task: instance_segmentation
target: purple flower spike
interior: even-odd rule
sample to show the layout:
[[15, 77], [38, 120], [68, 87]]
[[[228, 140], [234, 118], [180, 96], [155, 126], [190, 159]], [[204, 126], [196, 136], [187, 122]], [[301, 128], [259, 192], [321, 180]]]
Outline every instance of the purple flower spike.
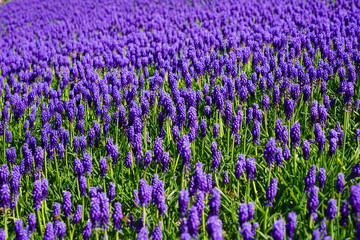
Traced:
[[299, 122], [295, 122], [291, 128], [290, 130], [291, 146], [293, 147], [297, 147], [299, 145], [300, 135], [301, 135], [300, 128], [300, 124]]
[[151, 200], [151, 193], [150, 189], [151, 187], [147, 185], [147, 181], [144, 179], [140, 179], [139, 188], [139, 193], [140, 205], [143, 206], [147, 207]]
[[332, 220], [335, 218], [337, 211], [337, 204], [335, 199], [330, 199], [329, 202], [328, 207], [326, 211], [326, 215], [327, 219]]
[[238, 160], [236, 164], [235, 171], [235, 177], [238, 179], [240, 179], [245, 167], [245, 156], [242, 154], [240, 154]]
[[305, 187], [304, 191], [306, 192], [310, 190], [314, 185], [316, 180], [316, 166], [314, 165], [312, 165], [306, 176], [304, 182], [305, 180]]
[[246, 166], [245, 166], [247, 173], [247, 177], [248, 179], [252, 179], [256, 180], [256, 167], [255, 158], [248, 158], [246, 161]]
[[41, 202], [42, 194], [41, 184], [40, 180], [36, 180], [34, 183], [33, 192], [33, 203], [35, 211], [36, 211], [40, 210], [41, 206]]
[[296, 217], [297, 219], [296, 213], [292, 211], [293, 212], [289, 212], [288, 217], [286, 224], [286, 232], [289, 237], [289, 238], [293, 238], [294, 236], [294, 232], [297, 224]]
[[270, 182], [270, 184], [266, 192], [266, 198], [268, 203], [272, 208], [273, 204], [273, 201], [277, 193], [277, 189], [278, 179], [276, 178], [272, 178]]
[[114, 204], [114, 208], [112, 218], [113, 224], [116, 231], [121, 231], [122, 227], [121, 228], [121, 223], [123, 216], [121, 205], [119, 202], [117, 202]]
[[71, 193], [69, 191], [65, 191], [63, 194], [63, 200], [62, 209], [65, 216], [65, 218], [71, 218], [71, 210], [72, 206], [71, 197]]
[[343, 200], [341, 204], [340, 211], [341, 216], [340, 223], [342, 226], [346, 226], [348, 223], [348, 216], [350, 212], [348, 205], [348, 201], [344, 200]]
[[102, 157], [101, 157], [99, 161], [99, 165], [101, 177], [104, 178], [106, 177], [107, 165], [106, 158]]
[[155, 228], [152, 234], [151, 235], [152, 239], [155, 240], [162, 240], [163, 238], [162, 233], [163, 235], [162, 230], [162, 225], [160, 221], [159, 223]]
[[310, 217], [311, 215], [314, 222], [315, 222], [317, 218], [317, 208], [319, 203], [318, 194], [318, 187], [315, 186], [310, 189], [310, 193], [309, 197], [307, 201], [307, 205]]
[[273, 227], [272, 234], [272, 238], [275, 240], [283, 240], [283, 239], [285, 232], [285, 228], [284, 223], [281, 217], [280, 219], [274, 222]]
[[349, 203], [351, 206], [354, 213], [356, 214], [360, 213], [360, 185], [358, 184], [351, 186], [350, 189]]
[[270, 166], [274, 163], [275, 159], [276, 145], [275, 139], [272, 137], [271, 137], [266, 145], [264, 149], [264, 157], [268, 165], [269, 166]]
[[248, 219], [248, 205], [245, 203], [240, 203], [239, 208], [238, 216], [240, 225], [247, 221]]
[[82, 209], [83, 211], [82, 205], [78, 205], [76, 209], [75, 213], [73, 217], [73, 222], [74, 224], [78, 224], [82, 218]]
[[188, 225], [188, 230], [192, 237], [196, 237], [198, 234], [198, 228], [200, 224], [200, 219], [198, 215], [198, 211], [195, 205], [190, 208], [189, 217], [189, 219], [187, 223]]
[[337, 178], [336, 186], [338, 194], [339, 193], [341, 193], [342, 192], [345, 185], [345, 183], [344, 174], [340, 173], [338, 173]]
[[253, 240], [254, 234], [252, 230], [252, 228], [251, 223], [247, 222], [246, 222], [241, 225], [241, 230], [240, 232], [244, 240]]
[[323, 189], [325, 185], [326, 179], [326, 172], [324, 168], [320, 168], [319, 171], [318, 179], [319, 185], [319, 187]]
[[216, 139], [218, 135], [219, 131], [219, 124], [217, 123], [215, 123], [213, 127], [213, 138]]
[[220, 219], [216, 216], [212, 216], [208, 218], [207, 222], [206, 229], [210, 238], [215, 240], [219, 239], [223, 239], [222, 223]]
[[53, 227], [53, 223], [50, 222], [46, 224], [45, 232], [44, 234], [44, 238], [42, 239], [47, 240], [55, 240], [55, 236]]
[[216, 215], [216, 217], [219, 213], [219, 209], [221, 204], [221, 197], [219, 189], [215, 188], [212, 191], [211, 197], [209, 201], [209, 206], [210, 210], [209, 215], [212, 216]]
[[223, 177], [223, 182], [226, 186], [229, 182], [229, 178], [228, 173], [229, 172], [225, 171]]
[[83, 237], [85, 240], [89, 239], [92, 233], [92, 222], [90, 221], [88, 221], [85, 226], [82, 232]]

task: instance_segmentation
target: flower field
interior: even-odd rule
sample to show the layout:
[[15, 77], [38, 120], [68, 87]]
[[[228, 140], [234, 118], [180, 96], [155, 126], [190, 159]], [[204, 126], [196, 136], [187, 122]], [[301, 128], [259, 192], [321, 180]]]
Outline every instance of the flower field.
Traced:
[[314, 239], [360, 239], [360, 22], [360, 2], [356, 0], [314, 1], [292, 0], [223, 0], [219, 1], [201, 0], [14, 0], [0, 5], [0, 240], [51, 239], [154, 239], [245, 239]]

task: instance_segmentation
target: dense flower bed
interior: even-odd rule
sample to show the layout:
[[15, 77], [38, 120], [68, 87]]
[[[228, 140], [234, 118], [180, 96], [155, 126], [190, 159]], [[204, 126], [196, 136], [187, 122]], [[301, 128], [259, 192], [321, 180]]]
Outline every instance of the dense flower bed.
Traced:
[[360, 239], [360, 160], [360, 109], [360, 2], [356, 0], [315, 1], [291, 0], [286, 1], [224, 0], [220, 1], [198, 0], [137, 1], [119, 0], [15, 0], [0, 6], [0, 221], [0, 239], [191, 239]]

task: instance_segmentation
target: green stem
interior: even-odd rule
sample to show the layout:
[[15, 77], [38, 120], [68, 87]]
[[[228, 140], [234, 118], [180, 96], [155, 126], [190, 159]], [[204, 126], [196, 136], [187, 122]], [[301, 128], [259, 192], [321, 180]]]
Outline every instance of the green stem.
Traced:
[[40, 216], [40, 211], [36, 211], [36, 212], [38, 218], [38, 222], [39, 222], [41, 237], [43, 234], [43, 229], [42, 225], [41, 221], [42, 223]]
[[73, 238], [76, 227], [76, 224], [74, 224], [73, 229], [70, 233], [70, 239], [72, 240]]
[[206, 229], [205, 218], [205, 214], [203, 209], [202, 214], [202, 225], [203, 229], [204, 239], [206, 240]]
[[45, 213], [45, 200], [41, 201], [43, 202], [41, 209], [43, 221], [44, 223], [44, 227], [46, 224], [45, 215], [44, 211]]
[[234, 148], [235, 143], [234, 145], [235, 140], [235, 136], [233, 136], [232, 146], [231, 157], [231, 165], [233, 162]]
[[144, 204], [143, 209], [143, 227], [145, 227], [146, 219], [146, 209]]
[[265, 129], [268, 137], [269, 137], [267, 125], [267, 112], [268, 111], [264, 110], [264, 117]]
[[62, 184], [60, 180], [60, 176], [58, 166], [56, 155], [56, 152], [54, 152], [54, 158], [56, 167], [57, 177], [57, 181], [58, 181], [60, 185], [60, 189], [62, 189]]
[[266, 230], [267, 224], [267, 217], [269, 210], [269, 205], [267, 205], [266, 208], [264, 219], [263, 232], [267, 231]]
[[349, 122], [348, 116], [349, 118], [349, 113], [346, 109], [345, 111], [344, 124], [344, 135], [343, 146], [342, 159], [344, 159], [345, 152], [346, 140], [348, 125], [348, 120]]
[[247, 191], [246, 197], [246, 201], [244, 202], [248, 203], [250, 198], [250, 185], [251, 179], [248, 179], [247, 182], [247, 186], [246, 193]]
[[7, 213], [5, 208], [4, 220], [4, 224], [5, 234], [5, 240], [7, 238], [8, 234], [7, 218]]
[[231, 130], [229, 126], [228, 130], [227, 145], [227, 152], [229, 156], [230, 150], [230, 132]]

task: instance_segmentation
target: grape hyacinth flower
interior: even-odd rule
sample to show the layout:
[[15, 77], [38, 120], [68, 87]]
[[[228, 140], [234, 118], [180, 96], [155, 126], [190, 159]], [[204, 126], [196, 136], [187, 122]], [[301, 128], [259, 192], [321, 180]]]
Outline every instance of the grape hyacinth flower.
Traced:
[[179, 214], [181, 217], [185, 217], [187, 213], [188, 207], [189, 197], [189, 193], [187, 189], [182, 189], [179, 193]]
[[216, 216], [212, 216], [208, 218], [207, 222], [206, 229], [210, 238], [214, 240], [223, 239], [222, 223], [220, 219]]
[[113, 200], [115, 196], [116, 192], [115, 187], [115, 183], [111, 182], [109, 183], [108, 196], [110, 202], [113, 202]]
[[100, 224], [101, 219], [101, 215], [100, 202], [98, 197], [97, 196], [93, 196], [92, 198], [91, 196], [90, 203], [91, 201], [90, 211], [89, 213], [91, 222], [94, 227], [98, 227]]
[[6, 238], [6, 234], [4, 229], [0, 229], [0, 240], [5, 240]]
[[140, 205], [140, 201], [138, 196], [138, 192], [139, 191], [135, 190], [133, 192], [133, 203], [136, 208], [138, 208]]
[[253, 202], [249, 202], [247, 205], [248, 209], [248, 221], [252, 220], [255, 214], [255, 204]]
[[151, 191], [148, 190], [152, 187], [147, 185], [147, 181], [144, 179], [140, 179], [139, 188], [139, 194], [140, 206], [144, 206], [147, 207], [151, 200]]
[[238, 180], [240, 179], [245, 167], [245, 156], [242, 154], [240, 154], [238, 158], [238, 160], [235, 167], [235, 176]]
[[256, 180], [256, 169], [255, 158], [248, 158], [246, 161], [246, 166], [245, 166], [247, 173], [247, 175], [248, 179], [252, 179]]
[[228, 173], [229, 172], [225, 171], [223, 177], [223, 182], [226, 186], [229, 182], [229, 178]]
[[[6, 149], [6, 158], [8, 163], [13, 164], [15, 163], [16, 157], [16, 151], [15, 147], [11, 147], [11, 148]], [[36, 159], [36, 155], [35, 153], [35, 157]]]
[[71, 210], [72, 206], [71, 197], [71, 193], [69, 191], [65, 191], [63, 194], [63, 200], [62, 209], [65, 216], [65, 218], [71, 218]]
[[319, 171], [318, 180], [319, 184], [319, 188], [322, 188], [323, 189], [325, 185], [326, 179], [326, 172], [324, 168], [320, 168]]
[[260, 128], [260, 123], [257, 119], [256, 121], [255, 119], [254, 124], [252, 131], [253, 140], [253, 144], [259, 145]]
[[290, 159], [291, 155], [290, 151], [287, 145], [284, 146], [283, 155], [284, 159], [287, 161]]
[[114, 208], [112, 216], [113, 226], [117, 232], [122, 230], [121, 221], [123, 217], [123, 215], [121, 205], [119, 202], [117, 202], [114, 204]]
[[207, 124], [206, 119], [202, 119], [200, 122], [201, 137], [204, 138], [206, 137]]
[[306, 192], [310, 190], [314, 185], [316, 180], [316, 166], [314, 165], [312, 165], [306, 176], [304, 180], [305, 182], [305, 187], [304, 192]]
[[272, 234], [272, 238], [275, 240], [283, 240], [285, 232], [284, 222], [283, 221], [281, 217], [280, 219], [274, 222], [273, 227]]
[[49, 222], [46, 225], [44, 236], [44, 238], [42, 239], [47, 240], [55, 240], [55, 236], [53, 227], [53, 223]]
[[318, 187], [314, 186], [310, 189], [310, 193], [309, 197], [307, 201], [307, 205], [309, 213], [309, 217], [310, 215], [315, 223], [316, 220], [318, 215], [317, 214], [317, 208], [319, 203], [318, 196]]
[[201, 218], [202, 214], [205, 208], [204, 197], [205, 199], [205, 193], [202, 191], [198, 191], [196, 196], [196, 200], [193, 206], [195, 206], [198, 212], [198, 215], [201, 220]]
[[40, 180], [36, 180], [34, 183], [33, 190], [33, 204], [35, 211], [36, 211], [40, 210], [41, 206], [41, 202], [42, 194], [41, 184]]
[[303, 156], [305, 160], [308, 160], [310, 151], [310, 145], [308, 141], [304, 141], [303, 144], [302, 148]]
[[54, 202], [53, 207], [53, 215], [54, 219], [60, 218], [61, 207], [60, 203], [56, 202]]
[[100, 219], [100, 226], [106, 229], [108, 229], [109, 225], [109, 219], [110, 213], [109, 204], [109, 200], [106, 195], [107, 194], [103, 192], [99, 194], [99, 198], [100, 214], [101, 212]]
[[125, 159], [125, 165], [127, 168], [131, 168], [132, 164], [133, 160], [132, 162], [132, 157], [131, 152], [128, 152]]
[[85, 226], [82, 232], [83, 237], [85, 240], [89, 239], [92, 233], [92, 222], [90, 221], [88, 221]]
[[265, 146], [264, 151], [264, 156], [266, 163], [267, 161], [268, 166], [270, 166], [274, 163], [275, 159], [276, 145], [275, 139], [272, 137], [271, 137], [268, 142]]
[[240, 232], [244, 240], [253, 240], [254, 232], [253, 234], [251, 223], [247, 222], [244, 222], [241, 226], [241, 230]]
[[66, 230], [66, 226], [64, 222], [62, 221], [56, 221], [54, 225], [54, 231], [57, 238], [58, 239], [63, 239], [65, 238]]
[[146, 240], [150, 239], [148, 237], [148, 231], [146, 226], [144, 227], [142, 227], [139, 232], [137, 236], [136, 240]]
[[163, 239], [162, 232], [162, 225], [160, 221], [159, 223], [155, 228], [152, 234], [151, 235], [152, 239], [155, 240], [161, 240]]
[[337, 192], [340, 193], [342, 192], [345, 185], [345, 183], [344, 174], [342, 173], [338, 173], [337, 178], [336, 184]]
[[28, 238], [26, 230], [23, 227], [23, 220], [21, 219], [16, 219], [15, 222], [15, 231], [16, 239], [24, 240], [28, 240], [30, 238]]
[[280, 168], [281, 168], [283, 159], [283, 155], [282, 150], [279, 146], [279, 148], [276, 148], [275, 159], [275, 161]]
[[209, 216], [214, 216], [214, 215], [218, 216], [219, 212], [219, 210], [221, 203], [221, 197], [219, 189], [215, 188], [212, 191], [210, 200], [209, 201], [209, 210], [210, 208]]
[[360, 213], [360, 185], [358, 184], [354, 185], [353, 184], [350, 188], [350, 192], [349, 201], [348, 199], [350, 206], [351, 204], [352, 210], [355, 214], [356, 214]]
[[353, 167], [351, 172], [349, 176], [348, 177], [349, 180], [354, 179], [360, 176], [360, 161], [358, 161]]
[[297, 147], [299, 144], [300, 134], [301, 136], [300, 128], [300, 124], [299, 122], [295, 122], [291, 128], [290, 131], [291, 147]]
[[78, 224], [82, 218], [82, 209], [83, 211], [82, 205], [78, 205], [75, 212], [73, 216], [73, 222], [74, 224]]
[[7, 164], [3, 164], [2, 166], [1, 164], [0, 171], [0, 186], [2, 186], [4, 184], [8, 184], [9, 173]]
[[44, 176], [41, 180], [42, 197], [42, 199], [46, 199], [45, 200], [47, 199], [48, 187], [48, 182], [46, 178]]
[[327, 219], [332, 220], [335, 218], [337, 211], [336, 200], [334, 199], [330, 199], [329, 202], [328, 207], [326, 211], [326, 215]]
[[191, 234], [192, 237], [196, 237], [198, 234], [198, 228], [200, 224], [200, 219], [198, 215], [198, 211], [196, 206], [194, 204], [190, 209], [188, 222], [187, 222], [189, 234]]
[[297, 223], [296, 219], [297, 217], [295, 212], [291, 211], [290, 213], [289, 211], [288, 218], [286, 224], [286, 232], [290, 239], [291, 237], [291, 240], [294, 236], [294, 233]]
[[217, 123], [215, 123], [213, 127], [213, 138], [216, 139], [218, 135], [219, 131], [219, 124]]
[[350, 212], [348, 205], [348, 201], [344, 200], [343, 200], [341, 204], [340, 210], [341, 220], [340, 218], [340, 223], [342, 226], [346, 226], [348, 223], [348, 216]]
[[107, 165], [106, 158], [102, 157], [100, 157], [99, 163], [100, 173], [102, 178], [105, 178], [106, 177]]
[[31, 213], [28, 215], [28, 219], [27, 232], [28, 236], [31, 236], [35, 229], [36, 225], [36, 217], [35, 213]]
[[87, 188], [87, 181], [86, 177], [82, 176], [81, 176], [79, 180], [79, 185], [80, 195], [82, 196], [86, 196]]
[[245, 203], [240, 203], [239, 206], [238, 219], [239, 217], [239, 224], [241, 225], [247, 221], [248, 219], [248, 205]]
[[266, 192], [266, 198], [268, 203], [272, 208], [273, 206], [273, 201], [275, 197], [277, 192], [277, 188], [278, 180], [277, 178], [272, 178], [270, 182], [270, 184]]

